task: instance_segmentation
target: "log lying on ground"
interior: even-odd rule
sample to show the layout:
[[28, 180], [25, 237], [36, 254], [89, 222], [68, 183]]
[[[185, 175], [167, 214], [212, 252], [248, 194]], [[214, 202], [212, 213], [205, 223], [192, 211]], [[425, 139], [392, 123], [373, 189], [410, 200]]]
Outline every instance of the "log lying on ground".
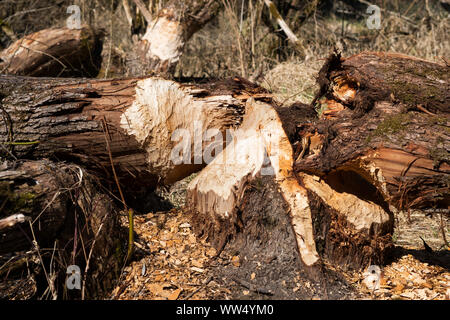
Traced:
[[169, 74], [173, 74], [176, 66], [183, 52], [185, 44], [189, 39], [218, 13], [221, 3], [219, 0], [193, 0], [183, 1], [173, 0], [168, 3], [152, 21], [148, 21], [147, 31], [140, 41], [138, 47], [138, 53], [141, 64], [143, 74], [147, 74], [150, 72]]
[[[313, 213], [316, 237], [321, 239], [321, 255], [329, 257], [344, 256], [353, 252], [354, 244], [358, 244], [360, 239], [353, 236], [342, 238], [342, 227], [333, 222], [332, 201], [314, 189], [318, 183], [306, 177], [305, 173], [315, 175], [339, 193], [349, 193], [383, 208], [386, 212], [416, 208], [433, 208], [448, 209], [450, 197], [449, 134], [449, 84], [448, 67], [410, 57], [395, 54], [375, 53], [364, 53], [344, 59], [334, 54], [320, 71], [319, 82], [322, 86], [317, 98], [316, 110], [321, 114], [320, 119], [297, 122], [297, 132], [291, 137], [296, 149], [294, 168], [305, 186], [314, 196], [324, 209]], [[354, 211], [346, 200], [343, 205]], [[380, 232], [369, 228], [371, 234]], [[383, 224], [378, 224], [376, 229], [383, 228]]]
[[[2, 119], [0, 123], [2, 155], [37, 159], [45, 157], [85, 164], [87, 168], [106, 174], [110, 171], [112, 161], [122, 182], [128, 180], [130, 187], [138, 185], [152, 186], [158, 181], [168, 183], [179, 180], [202, 167], [203, 163], [202, 150], [203, 133], [208, 129], [225, 130], [240, 124], [244, 108], [244, 101], [251, 95], [262, 97], [269, 96], [264, 90], [238, 78], [199, 85], [185, 85], [159, 78], [111, 80], [42, 79], [1, 76], [0, 81]], [[200, 156], [194, 151], [200, 149]]]
[[296, 172], [311, 172], [323, 178], [340, 190], [361, 188], [361, 185], [352, 181], [368, 181], [367, 185], [359, 191], [360, 197], [400, 209], [431, 207], [447, 208], [449, 204], [449, 164], [450, 136], [448, 131], [449, 123], [449, 99], [450, 91], [448, 67], [414, 58], [396, 54], [374, 53], [364, 53], [342, 60], [337, 54], [331, 57], [320, 73], [321, 91], [316, 101], [322, 115], [321, 119], [307, 123], [298, 122], [298, 135], [294, 140], [306, 137], [305, 151], [300, 158], [301, 149], [299, 145], [295, 167]]
[[88, 27], [84, 27], [80, 29], [57, 28], [42, 30], [26, 36], [16, 41], [9, 47], [0, 53], [0, 67], [1, 73], [15, 75], [20, 75], [42, 77], [96, 77], [100, 69], [101, 63], [101, 55], [104, 32], [100, 30], [94, 30]]
[[123, 263], [123, 254], [121, 250], [125, 242], [119, 228], [119, 210], [109, 196], [99, 190], [99, 182], [79, 166], [43, 160], [39, 161], [5, 161], [0, 164], [0, 201], [1, 205], [0, 222], [0, 298], [19, 299], [44, 297], [46, 299], [81, 296], [79, 290], [66, 291], [67, 266], [78, 265], [82, 276], [86, 275], [84, 294], [88, 297], [100, 294], [112, 286], [112, 280], [116, 277]]

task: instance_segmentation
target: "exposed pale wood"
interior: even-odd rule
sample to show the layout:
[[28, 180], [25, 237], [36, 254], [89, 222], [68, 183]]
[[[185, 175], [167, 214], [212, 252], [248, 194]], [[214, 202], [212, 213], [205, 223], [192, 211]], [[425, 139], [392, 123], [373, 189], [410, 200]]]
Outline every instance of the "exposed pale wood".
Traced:
[[191, 37], [194, 33], [200, 29], [216, 15], [220, 7], [219, 0], [195, 0], [183, 1], [171, 0], [166, 5], [153, 20], [149, 22], [147, 29], [138, 46], [138, 54], [142, 63], [143, 73], [146, 74], [152, 72], [172, 74], [183, 52], [185, 44]]
[[[178, 180], [201, 168], [204, 163], [200, 154], [200, 159], [194, 160], [194, 137], [200, 137], [196, 143], [202, 144], [202, 136], [205, 131], [212, 128], [222, 130], [239, 125], [243, 114], [245, 100], [253, 94], [261, 94], [261, 89], [237, 78], [226, 81], [219, 81], [201, 85], [180, 84], [176, 82], [159, 78], [108, 80], [43, 79], [2, 76], [0, 80], [0, 93], [2, 97], [2, 109], [3, 119], [0, 123], [0, 130], [5, 133], [0, 138], [3, 147], [0, 152], [7, 157], [14, 153], [18, 158], [29, 157], [37, 158], [46, 157], [87, 164], [89, 168], [104, 172], [110, 165], [109, 150], [121, 179], [132, 179], [135, 184], [154, 185], [157, 181], [168, 183]], [[182, 136], [177, 136], [178, 128], [186, 137], [187, 148], [192, 154], [186, 161], [176, 164], [171, 158], [172, 152], [179, 143]], [[109, 141], [109, 148], [105, 140], [105, 135]]]
[[[245, 117], [241, 126], [234, 136], [233, 140], [222, 153], [213, 160], [188, 186], [187, 197], [188, 205], [195, 215], [209, 216], [200, 220], [210, 220], [218, 229], [222, 228], [218, 221], [225, 220], [235, 223], [237, 218], [237, 209], [246, 189], [251, 181], [262, 175], [272, 175], [277, 184], [284, 199], [287, 203], [301, 258], [307, 268], [312, 268], [320, 260], [315, 248], [310, 212], [306, 199], [306, 190], [298, 184], [297, 180], [292, 174], [292, 149], [275, 110], [270, 105], [257, 103], [251, 99], [246, 105]], [[265, 155], [271, 161], [264, 166]], [[212, 230], [211, 235], [222, 232], [222, 230]], [[197, 226], [201, 228], [206, 226]]]

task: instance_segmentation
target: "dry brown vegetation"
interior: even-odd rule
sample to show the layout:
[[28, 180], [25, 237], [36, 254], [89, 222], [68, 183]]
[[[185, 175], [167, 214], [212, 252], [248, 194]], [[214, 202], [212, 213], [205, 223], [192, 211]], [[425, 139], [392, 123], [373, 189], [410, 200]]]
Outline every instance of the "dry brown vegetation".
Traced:
[[[349, 7], [344, 1], [323, 1], [325, 6], [312, 10], [307, 19], [302, 18], [304, 11], [287, 10], [285, 19], [299, 37], [304, 49], [304, 56], [293, 50], [287, 41], [279, 36], [278, 26], [268, 24], [268, 13], [263, 1], [225, 0], [225, 7], [214, 20], [194, 35], [188, 43], [175, 73], [176, 77], [219, 77], [240, 75], [254, 80], [274, 92], [281, 103], [291, 103], [295, 101], [310, 102], [316, 90], [314, 76], [333, 47], [337, 47], [345, 57], [365, 50], [374, 51], [398, 52], [442, 63], [448, 56], [450, 45], [448, 34], [450, 18], [438, 1], [387, 1], [379, 0], [370, 2], [381, 6], [381, 30], [369, 30], [366, 25], [367, 12]], [[136, 47], [139, 34], [145, 32], [145, 20], [140, 14], [131, 28], [120, 0], [40, 0], [31, 1], [9, 0], [0, 2], [1, 26], [11, 30], [16, 38], [45, 28], [65, 26], [67, 17], [66, 9], [71, 4], [80, 5], [82, 22], [105, 30], [107, 34], [103, 52], [103, 67], [98, 77], [118, 77], [129, 74], [134, 59], [128, 55]], [[147, 1], [151, 14], [156, 15], [168, 0]], [[7, 33], [0, 32], [0, 44], [6, 48], [13, 40]], [[274, 1], [279, 6], [285, 6], [289, 1]], [[294, 6], [302, 1], [293, 1]], [[362, 9], [367, 7], [362, 0]], [[136, 9], [131, 0], [131, 8]]]

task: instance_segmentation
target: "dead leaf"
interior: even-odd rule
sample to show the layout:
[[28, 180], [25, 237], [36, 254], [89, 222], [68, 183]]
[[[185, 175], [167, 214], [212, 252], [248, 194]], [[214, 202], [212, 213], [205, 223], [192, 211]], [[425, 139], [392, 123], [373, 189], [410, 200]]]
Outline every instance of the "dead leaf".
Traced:
[[178, 288], [180, 289], [177, 289], [171, 293], [168, 297], [168, 300], [177, 300], [182, 290], [183, 289]]
[[155, 283], [151, 283], [147, 285], [148, 290], [152, 292], [154, 295], [159, 296], [160, 296], [163, 291], [163, 286], [160, 284]]

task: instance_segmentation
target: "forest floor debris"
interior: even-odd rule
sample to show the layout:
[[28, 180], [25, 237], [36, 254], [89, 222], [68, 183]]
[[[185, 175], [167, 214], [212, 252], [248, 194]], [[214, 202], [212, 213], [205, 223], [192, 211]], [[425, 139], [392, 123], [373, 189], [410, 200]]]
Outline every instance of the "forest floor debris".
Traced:
[[[248, 279], [235, 279], [231, 277], [223, 277], [217, 273], [217, 266], [236, 270], [241, 267], [240, 257], [224, 252], [217, 257], [217, 251], [206, 242], [197, 238], [192, 231], [188, 218], [181, 210], [173, 209], [166, 212], [159, 212], [136, 216], [135, 227], [136, 236], [135, 243], [136, 250], [135, 259], [124, 270], [122, 277], [107, 299], [141, 300], [234, 299], [271, 299], [270, 288], [260, 288], [254, 283], [255, 273], [250, 274]], [[343, 275], [347, 284], [355, 290], [355, 294], [343, 293], [342, 299], [419, 300], [441, 300], [450, 299], [450, 250], [444, 250], [428, 253], [419, 246], [397, 246], [392, 262], [381, 267], [382, 274], [378, 290], [371, 290], [365, 286], [363, 272], [345, 272], [339, 269], [338, 273]], [[286, 291], [292, 291], [293, 297], [299, 291], [307, 289], [311, 295], [308, 299], [318, 299], [320, 295], [315, 295], [313, 285], [298, 274], [293, 274], [291, 284], [283, 280]], [[126, 217], [122, 224], [127, 225]]]

